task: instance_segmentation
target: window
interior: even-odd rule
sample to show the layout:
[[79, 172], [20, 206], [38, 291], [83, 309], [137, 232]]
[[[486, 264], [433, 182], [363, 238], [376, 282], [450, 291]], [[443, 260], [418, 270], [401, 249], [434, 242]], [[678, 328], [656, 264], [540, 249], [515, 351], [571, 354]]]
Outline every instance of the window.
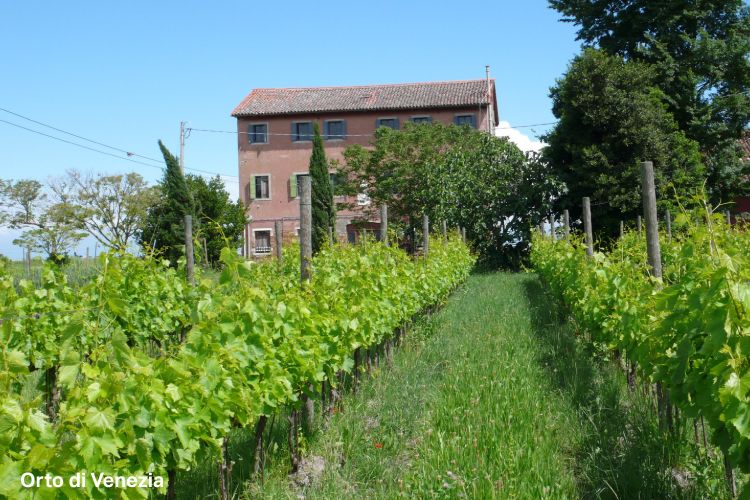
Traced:
[[255, 254], [267, 254], [271, 252], [271, 230], [254, 230], [255, 244]]
[[292, 122], [292, 142], [307, 141], [312, 141], [312, 122]]
[[334, 196], [344, 196], [341, 190], [346, 180], [343, 173], [338, 172], [329, 172], [332, 191]]
[[326, 140], [346, 139], [346, 122], [343, 120], [332, 120], [324, 122], [324, 132]]
[[289, 185], [290, 192], [289, 193], [290, 198], [298, 198], [300, 191], [300, 179], [305, 176], [310, 175], [306, 173], [297, 173], [290, 176]]
[[431, 123], [432, 121], [432, 117], [430, 116], [414, 116], [410, 119], [413, 123], [418, 124]]
[[456, 115], [454, 119], [454, 123], [458, 126], [467, 125], [473, 128], [476, 128], [475, 118], [475, 114], [468, 114], [464, 115]]
[[270, 199], [270, 175], [255, 175], [251, 177], [250, 198], [263, 200], [264, 199]]
[[268, 143], [268, 125], [264, 123], [259, 123], [257, 124], [250, 124], [248, 131], [248, 136], [250, 144], [263, 144]]
[[376, 120], [376, 128], [382, 127], [386, 127], [397, 130], [399, 129], [399, 122], [398, 118], [380, 118]]

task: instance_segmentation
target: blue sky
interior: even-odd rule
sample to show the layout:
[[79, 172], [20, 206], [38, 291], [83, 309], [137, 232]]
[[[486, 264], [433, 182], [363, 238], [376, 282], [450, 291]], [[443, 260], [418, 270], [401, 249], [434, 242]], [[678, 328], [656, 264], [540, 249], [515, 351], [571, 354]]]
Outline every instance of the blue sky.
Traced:
[[[438, 1], [320, 2], [194, 1], [148, 2], [57, 1], [3, 2], [0, 6], [0, 107], [97, 141], [146, 156], [159, 158], [158, 138], [177, 154], [181, 119], [196, 128], [235, 130], [235, 122], [228, 114], [252, 88], [345, 85], [482, 78], [487, 63], [497, 81], [500, 119], [516, 126], [554, 121], [547, 92], [579, 49], [573, 25], [560, 22], [545, 0], [444, 2]], [[121, 173], [135, 170], [154, 183], [161, 177], [161, 170], [92, 152], [20, 129], [0, 121], [0, 178], [32, 178], [44, 181], [72, 168], [87, 172]], [[235, 134], [209, 134], [195, 131], [186, 142], [186, 166], [224, 174], [229, 191], [236, 195], [237, 153]], [[1, 111], [0, 119], [120, 155], [125, 155], [64, 135]], [[0, 253], [19, 259], [22, 251], [12, 245], [13, 233], [0, 229]], [[548, 127], [519, 129], [532, 139]]]

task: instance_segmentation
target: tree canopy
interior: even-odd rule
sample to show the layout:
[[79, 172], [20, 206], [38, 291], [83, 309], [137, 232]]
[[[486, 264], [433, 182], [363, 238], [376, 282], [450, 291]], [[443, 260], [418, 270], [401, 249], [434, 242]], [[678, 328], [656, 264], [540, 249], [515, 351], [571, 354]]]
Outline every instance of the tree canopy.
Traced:
[[464, 227], [471, 242], [485, 263], [509, 264], [526, 248], [530, 227], [538, 223], [549, 212], [551, 199], [560, 185], [546, 171], [547, 165], [535, 156], [527, 156], [513, 143], [470, 128], [436, 124], [408, 124], [400, 131], [384, 128], [378, 129], [372, 150], [357, 145], [348, 147], [344, 154], [346, 163], [343, 169], [349, 181], [350, 193], [364, 191], [376, 205], [387, 203], [389, 207], [389, 219], [395, 227], [402, 223], [412, 227], [419, 226], [423, 214], [427, 214], [435, 227], [443, 220], [450, 227]]
[[233, 202], [225, 188], [222, 180], [218, 175], [207, 181], [202, 176], [192, 175], [186, 175], [186, 182], [195, 202], [196, 218], [196, 236], [201, 240], [205, 239], [208, 263], [218, 263], [221, 249], [228, 245], [231, 249], [241, 247], [244, 228], [246, 221], [244, 207], [239, 200]]
[[654, 85], [656, 76], [652, 66], [636, 61], [627, 61], [594, 49], [588, 49], [574, 59], [567, 72], [552, 89], [553, 113], [560, 120], [555, 128], [543, 138], [548, 143], [545, 156], [567, 188], [558, 201], [559, 209], [568, 208], [575, 219], [581, 214], [581, 197], [592, 197], [592, 213], [600, 230], [613, 235], [618, 229], [619, 221], [633, 219], [640, 210], [640, 177], [639, 162], [649, 160], [654, 162], [659, 200], [664, 204], [676, 194], [686, 195], [702, 184], [705, 172], [696, 142], [687, 138], [669, 111], [664, 93]]
[[549, 0], [550, 5], [564, 16], [564, 20], [578, 25], [578, 38], [587, 46], [600, 47], [604, 52], [632, 61], [641, 61], [651, 66], [649, 81], [664, 93], [662, 101], [673, 116], [679, 129], [689, 138], [698, 142], [708, 165], [708, 186], [714, 198], [725, 199], [748, 190], [744, 168], [739, 162], [739, 151], [736, 145], [750, 119], [750, 10], [742, 0], [673, 0], [663, 1], [641, 0], [619, 0], [615, 2], [602, 0]]
[[0, 181], [0, 223], [24, 231], [22, 235], [14, 240], [13, 244], [45, 253], [51, 259], [62, 260], [76, 244], [86, 236], [71, 216], [74, 205], [65, 193], [52, 193], [52, 197], [45, 191], [41, 183], [35, 180], [18, 180], [16, 181]]
[[166, 167], [164, 175], [158, 186], [161, 194], [159, 201], [150, 207], [142, 234], [140, 239], [142, 244], [148, 245], [161, 252], [174, 265], [184, 253], [184, 215], [191, 215], [195, 219], [195, 204], [177, 158], [159, 141], [159, 146], [165, 160]]
[[157, 190], [146, 183], [142, 176], [134, 172], [122, 175], [85, 175], [75, 170], [68, 170], [66, 177], [53, 182], [51, 188], [59, 196], [65, 196], [69, 199], [70, 211], [70, 222], [85, 230], [104, 246], [117, 249], [127, 249], [133, 241], [137, 240], [145, 222], [149, 207], [156, 202]]
[[309, 165], [309, 174], [311, 178], [312, 230], [312, 250], [314, 255], [327, 244], [329, 227], [335, 226], [335, 212], [333, 200], [333, 191], [327, 162], [318, 123], [314, 123], [313, 147]]

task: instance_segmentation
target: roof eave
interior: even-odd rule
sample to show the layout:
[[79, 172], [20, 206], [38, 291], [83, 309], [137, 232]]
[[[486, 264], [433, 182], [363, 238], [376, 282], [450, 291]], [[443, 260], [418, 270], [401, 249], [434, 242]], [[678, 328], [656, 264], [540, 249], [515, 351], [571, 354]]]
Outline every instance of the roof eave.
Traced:
[[[279, 112], [269, 113], [250, 113], [234, 110], [230, 116], [237, 118], [242, 118], [283, 116], [304, 115], [330, 113], [365, 113], [383, 111], [396, 111], [401, 112], [413, 110], [443, 109], [460, 108], [470, 108], [478, 106], [486, 106], [487, 102], [477, 102], [465, 104], [412, 106], [408, 107], [389, 107], [361, 109], [332, 109], [304, 111]], [[496, 99], [495, 97], [495, 109], [497, 109]], [[497, 116], [495, 120], [497, 123]]]

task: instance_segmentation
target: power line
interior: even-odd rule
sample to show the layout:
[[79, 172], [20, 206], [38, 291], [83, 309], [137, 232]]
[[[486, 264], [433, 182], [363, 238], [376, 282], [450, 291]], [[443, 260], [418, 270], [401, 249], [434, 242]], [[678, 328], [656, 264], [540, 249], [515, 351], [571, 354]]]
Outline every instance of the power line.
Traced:
[[[163, 167], [124, 157], [118, 155], [61, 138], [36, 130], [2, 119], [0, 119], [0, 122], [58, 141], [72, 145], [94, 152], [151, 168], [163, 170]], [[201, 169], [186, 167], [186, 170], [189, 170], [210, 175], [219, 175], [229, 181], [239, 183], [238, 177], [211, 171]], [[119, 149], [111, 147], [111, 148], [119, 150]]]
[[[192, 131], [212, 133], [237, 134], [242, 135], [249, 135], [282, 136], [286, 137], [291, 136], [306, 135], [304, 134], [280, 133], [270, 133], [272, 132], [261, 133], [237, 131], [222, 130], [214, 129], [188, 128], [187, 130]], [[553, 122], [519, 125], [511, 126], [495, 127], [495, 130], [501, 130], [525, 128], [558, 124], [558, 120]], [[343, 134], [347, 137], [374, 137], [374, 132], [369, 134]]]
[[555, 120], [557, 121], [551, 122], [534, 124], [520, 125], [511, 126], [503, 127], [495, 127], [496, 131], [498, 129], [510, 129], [527, 128], [541, 126], [553, 125], [557, 124], [559, 120]]
[[160, 164], [164, 161], [128, 151], [90, 139], [47, 124], [1, 107], [0, 110], [31, 122], [71, 136], [91, 143], [124, 153], [128, 156], [133, 156], [149, 160]]
[[59, 141], [98, 153], [134, 163], [154, 168], [162, 168], [155, 165], [149, 164], [129, 158], [123, 157], [104, 151], [87, 146], [71, 141], [47, 134], [15, 123], [0, 119], [0, 121], [9, 125], [34, 133]]

